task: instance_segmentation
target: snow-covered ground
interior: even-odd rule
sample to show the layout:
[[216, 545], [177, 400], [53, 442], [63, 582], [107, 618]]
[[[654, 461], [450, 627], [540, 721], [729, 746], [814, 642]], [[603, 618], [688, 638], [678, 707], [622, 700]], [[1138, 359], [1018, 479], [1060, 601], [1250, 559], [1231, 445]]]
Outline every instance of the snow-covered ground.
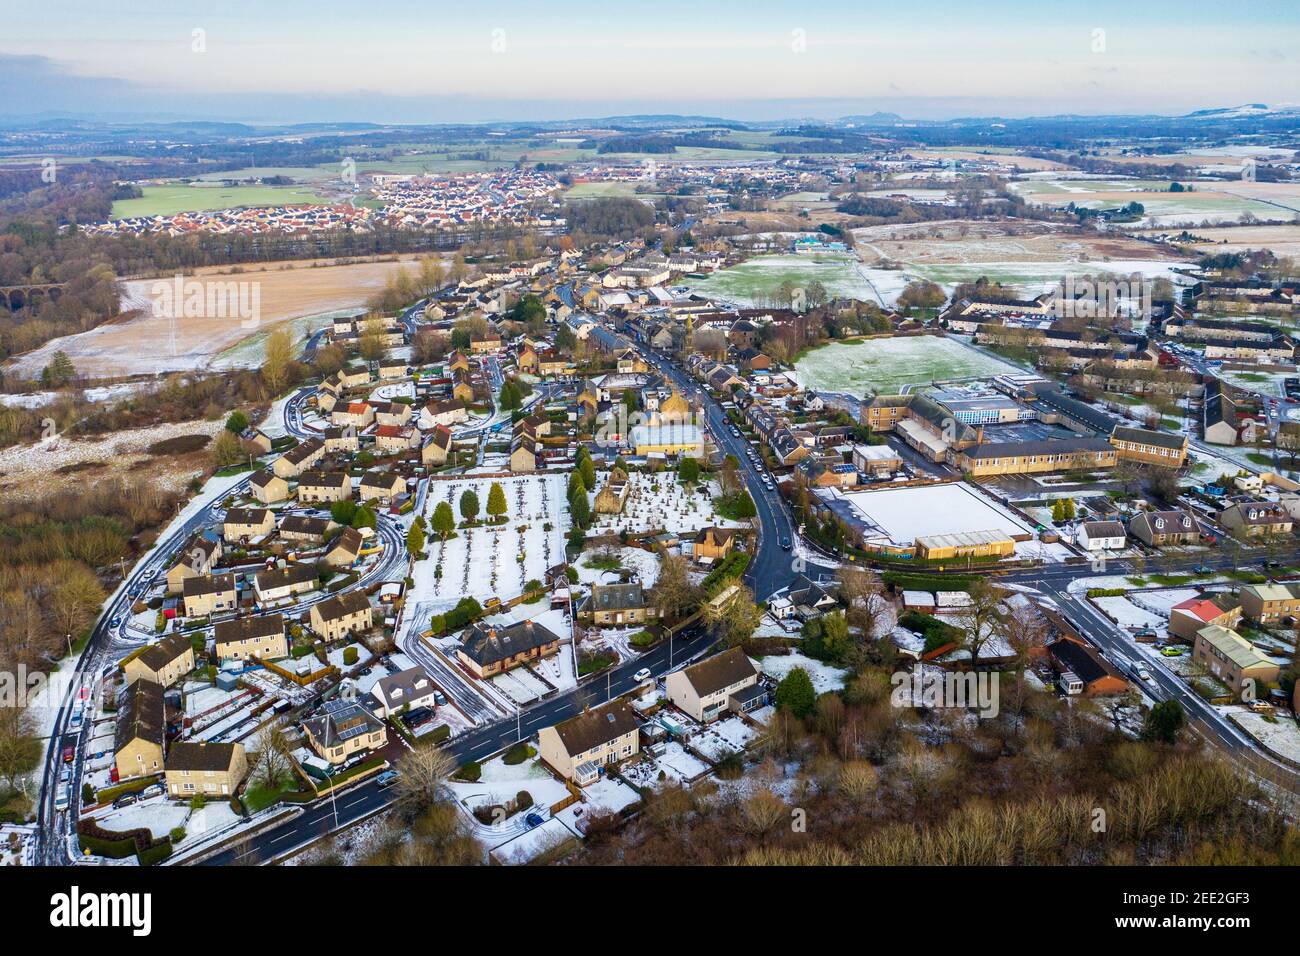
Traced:
[[572, 566], [576, 571], [582, 584], [600, 583], [609, 583], [618, 580], [621, 570], [629, 570], [634, 572], [638, 580], [646, 587], [652, 587], [657, 579], [659, 571], [659, 561], [656, 555], [639, 548], [624, 547], [613, 549], [612, 554], [618, 558], [620, 563], [619, 568], [608, 571], [590, 567], [588, 562], [594, 560], [598, 561], [606, 555], [605, 549], [585, 552]]
[[1240, 708], [1233, 708], [1229, 716], [1232, 721], [1257, 740], [1267, 749], [1282, 757], [1300, 764], [1300, 726], [1294, 718], [1282, 713], [1273, 716], [1271, 720], [1263, 715]]
[[[415, 562], [412, 572], [414, 583], [407, 597], [408, 603], [429, 602], [434, 611], [452, 608], [462, 597], [471, 596], [482, 602], [492, 595], [505, 600], [523, 593], [529, 580], [544, 580], [546, 570], [564, 560], [564, 541], [570, 522], [565, 494], [567, 479], [563, 474], [541, 474], [496, 479], [476, 478], [431, 482], [423, 513], [429, 522], [438, 503], [446, 500], [460, 521], [459, 501], [463, 492], [473, 489], [480, 501], [480, 516], [484, 515], [491, 485], [498, 481], [504, 489], [509, 507], [507, 524], [457, 530], [456, 537], [443, 542], [431, 534], [426, 548], [429, 558]], [[441, 578], [435, 572], [441, 564]]]
[[838, 668], [798, 653], [786, 655], [772, 655], [762, 658], [757, 662], [760, 669], [766, 674], [780, 681], [792, 670], [798, 666], [807, 672], [818, 694], [841, 689], [850, 673], [847, 669]]
[[1093, 598], [1093, 603], [1120, 626], [1138, 629], [1163, 629], [1168, 619], [1134, 604], [1125, 595]]
[[[629, 475], [630, 490], [622, 513], [617, 515], [593, 515], [592, 532], [616, 532], [626, 530], [633, 533], [660, 529], [679, 535], [692, 534], [699, 529], [710, 525], [735, 527], [742, 523], [727, 520], [716, 514], [712, 500], [721, 493], [718, 483], [701, 481], [692, 487], [683, 486], [672, 472], [649, 474], [636, 472]], [[604, 476], [598, 476], [598, 489], [603, 487]], [[589, 495], [594, 505], [595, 494]]]

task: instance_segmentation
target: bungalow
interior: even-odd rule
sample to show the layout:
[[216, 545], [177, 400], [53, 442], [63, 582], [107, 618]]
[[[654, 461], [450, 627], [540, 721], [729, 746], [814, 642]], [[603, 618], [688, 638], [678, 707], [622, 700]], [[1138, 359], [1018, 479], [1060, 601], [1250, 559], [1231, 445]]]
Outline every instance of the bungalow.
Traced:
[[373, 613], [368, 600], [362, 592], [353, 590], [339, 594], [312, 606], [309, 617], [312, 629], [327, 641], [333, 641], [350, 634], [368, 630], [373, 626]]
[[384, 748], [387, 743], [386, 729], [383, 723], [354, 701], [337, 698], [324, 704], [319, 715], [303, 721], [302, 728], [309, 745], [322, 758], [335, 765], [346, 763], [353, 755], [363, 751]]
[[307, 564], [295, 564], [287, 567], [257, 572], [254, 577], [254, 590], [258, 604], [264, 606], [288, 599], [296, 595], [317, 589], [320, 585], [318, 573], [314, 566]]
[[114, 758], [119, 782], [162, 772], [166, 739], [166, 723], [164, 691], [162, 685], [147, 679], [137, 679], [127, 688], [119, 705], [115, 729]]
[[698, 722], [709, 722], [728, 710], [741, 714], [760, 704], [764, 696], [759, 687], [759, 674], [742, 648], [735, 647], [681, 670], [669, 674], [665, 682], [666, 693], [671, 703]]
[[250, 489], [253, 497], [264, 504], [274, 503], [286, 500], [290, 497], [290, 488], [287, 481], [268, 468], [263, 468], [252, 475], [250, 479]]
[[238, 608], [237, 588], [233, 574], [227, 574], [195, 576], [185, 579], [182, 590], [185, 617], [206, 617], [217, 613], [232, 612]]
[[299, 501], [305, 503], [330, 503], [350, 499], [352, 495], [351, 479], [345, 472], [307, 472], [300, 475], [296, 493]]
[[227, 511], [223, 522], [222, 535], [226, 542], [254, 541], [265, 537], [275, 530], [274, 514], [267, 508], [232, 508]]
[[423, 668], [416, 666], [382, 678], [373, 686], [370, 693], [376, 702], [374, 711], [381, 720], [419, 707], [434, 706], [439, 690]]
[[555, 725], [542, 728], [538, 736], [540, 757], [562, 777], [580, 786], [586, 786], [599, 778], [604, 768], [635, 756], [639, 751], [639, 726], [633, 709], [626, 701], [617, 700], [602, 707], [587, 711]]
[[1150, 547], [1196, 543], [1200, 533], [1199, 525], [1191, 511], [1154, 511], [1140, 513], [1129, 522], [1129, 533]]
[[1079, 546], [1087, 552], [1116, 550], [1122, 550], [1126, 544], [1126, 531], [1122, 522], [1110, 520], [1080, 522], [1076, 532], [1076, 539]]
[[1291, 534], [1293, 523], [1290, 514], [1283, 505], [1259, 500], [1258, 502], [1244, 502], [1230, 505], [1221, 511], [1218, 517], [1219, 523], [1239, 538], [1250, 538]]
[[165, 688], [169, 687], [194, 669], [195, 659], [192, 642], [186, 635], [172, 634], [155, 643], [148, 645], [124, 659], [120, 665], [127, 685], [144, 678]]
[[406, 479], [394, 472], [377, 470], [372, 470], [364, 473], [360, 480], [359, 489], [360, 500], [364, 501], [375, 500], [386, 503], [406, 491]]
[[248, 773], [248, 764], [244, 745], [240, 743], [220, 743], [177, 741], [172, 746], [166, 757], [164, 773], [167, 793], [175, 799], [189, 799], [199, 795], [228, 797], [234, 794]]
[[285, 632], [285, 618], [279, 614], [262, 615], [218, 623], [214, 629], [214, 653], [219, 661], [273, 660], [285, 657], [290, 653]]
[[1053, 670], [1058, 674], [1058, 682], [1065, 693], [1069, 695], [1101, 696], [1124, 693], [1129, 685], [1119, 672], [1092, 647], [1073, 636], [1065, 635], [1047, 645], [1046, 651]]
[[502, 627], [475, 625], [468, 629], [457, 651], [458, 660], [478, 677], [483, 678], [506, 671], [522, 664], [556, 654], [561, 638], [544, 626], [531, 619]]

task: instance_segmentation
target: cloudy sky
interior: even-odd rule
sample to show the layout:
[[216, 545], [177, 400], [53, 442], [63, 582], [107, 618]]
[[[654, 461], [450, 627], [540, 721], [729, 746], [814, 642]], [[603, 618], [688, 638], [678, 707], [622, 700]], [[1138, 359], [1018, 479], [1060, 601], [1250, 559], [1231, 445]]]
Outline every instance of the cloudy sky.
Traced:
[[888, 111], [919, 118], [983, 115], [1023, 116], [1056, 113], [1171, 113], [1251, 102], [1300, 103], [1300, 4], [1295, 0], [1022, 2], [1018, 0], [915, 0], [911, 3], [828, 0], [814, 4], [749, 0], [530, 3], [496, 0], [454, 5], [435, 0], [220, 0], [44, 0], [10, 5], [0, 35], [0, 115], [58, 112], [275, 121], [449, 122], [675, 112], [762, 119]]

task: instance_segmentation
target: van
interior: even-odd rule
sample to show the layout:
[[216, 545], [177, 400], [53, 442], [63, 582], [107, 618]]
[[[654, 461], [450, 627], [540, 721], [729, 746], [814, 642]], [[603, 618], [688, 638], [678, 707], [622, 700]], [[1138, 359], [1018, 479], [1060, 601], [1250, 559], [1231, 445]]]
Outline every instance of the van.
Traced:
[[69, 809], [71, 802], [71, 784], [65, 784], [59, 788], [56, 795], [55, 802], [55, 810], [61, 812]]

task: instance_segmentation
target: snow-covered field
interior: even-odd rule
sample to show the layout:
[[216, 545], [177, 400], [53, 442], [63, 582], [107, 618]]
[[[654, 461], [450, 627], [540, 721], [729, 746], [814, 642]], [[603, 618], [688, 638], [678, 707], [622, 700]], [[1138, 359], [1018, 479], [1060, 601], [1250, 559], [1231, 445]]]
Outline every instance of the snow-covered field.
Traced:
[[[429, 522], [438, 503], [446, 500], [460, 521], [459, 501], [464, 490], [474, 490], [480, 501], [480, 516], [484, 516], [491, 484], [498, 481], [504, 490], [509, 508], [507, 524], [458, 530], [455, 537], [441, 543], [432, 533], [425, 548], [430, 557], [414, 564], [412, 575], [415, 582], [407, 601], [429, 601], [437, 611], [453, 607], [462, 597], [471, 596], [482, 602], [493, 595], [505, 600], [523, 593], [528, 580], [543, 580], [546, 570], [564, 560], [564, 541], [570, 522], [565, 495], [567, 476], [560, 474], [541, 474], [493, 479], [475, 478], [431, 482], [423, 513]], [[441, 578], [436, 572], [441, 565]]]
[[818, 694], [841, 689], [851, 672], [846, 669], [841, 669], [798, 653], [786, 655], [773, 655], [762, 658], [758, 662], [760, 669], [766, 674], [780, 681], [798, 666], [807, 672]]
[[795, 372], [797, 381], [807, 389], [836, 391], [865, 397], [868, 393], [891, 394], [901, 391], [905, 385], [920, 385], [938, 381], [978, 378], [1021, 371], [1014, 367], [951, 338], [934, 336], [911, 336], [868, 340], [852, 343], [833, 343], [811, 350], [796, 363]]
[[1281, 714], [1274, 716], [1272, 722], [1263, 715], [1246, 710], [1234, 708], [1230, 714], [1230, 719], [1259, 742], [1267, 749], [1291, 761], [1300, 763], [1300, 726], [1294, 718]]
[[[625, 530], [634, 533], [657, 529], [662, 529], [674, 534], [688, 534], [708, 525], [737, 526], [739, 522], [731, 522], [715, 514], [712, 499], [721, 493], [716, 482], [699, 482], [691, 488], [681, 484], [672, 471], [653, 474], [636, 472], [629, 475], [630, 490], [622, 513], [617, 515], [593, 515], [592, 532], [617, 532]], [[603, 487], [604, 476], [598, 476], [598, 487]]]
[[603, 550], [586, 552], [572, 565], [578, 574], [580, 582], [584, 584], [599, 583], [609, 583], [618, 579], [621, 570], [629, 570], [634, 572], [638, 580], [646, 587], [652, 587], [658, 578], [659, 568], [658, 558], [653, 554], [640, 548], [625, 547], [613, 549], [620, 562], [619, 569], [605, 570], [588, 566], [588, 560], [597, 560], [605, 554]]
[[1092, 598], [1094, 604], [1121, 627], [1141, 629], [1163, 629], [1168, 619], [1134, 604], [1125, 596]]

